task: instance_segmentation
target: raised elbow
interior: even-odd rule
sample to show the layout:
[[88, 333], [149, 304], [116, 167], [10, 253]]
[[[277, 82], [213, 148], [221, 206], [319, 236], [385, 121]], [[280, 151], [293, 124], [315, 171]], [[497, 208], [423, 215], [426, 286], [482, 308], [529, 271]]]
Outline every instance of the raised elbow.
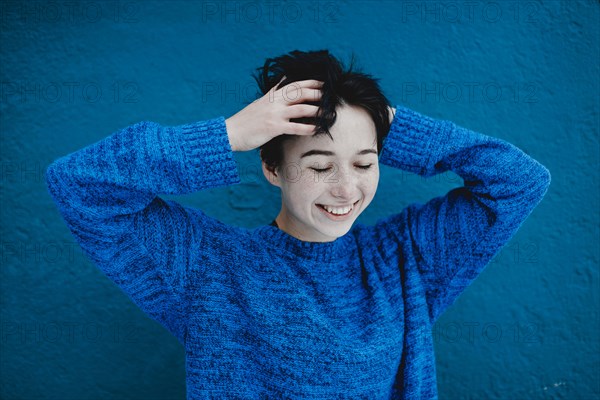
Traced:
[[544, 197], [549, 188], [551, 181], [551, 174], [549, 170], [543, 165], [538, 163], [539, 165], [538, 172], [535, 176], [531, 177], [533, 184], [533, 190], [535, 194], [539, 198], [538, 203]]
[[47, 190], [51, 196], [56, 202], [60, 202], [61, 199], [68, 191], [64, 189], [68, 179], [62, 171], [65, 168], [61, 168], [61, 159], [57, 159], [49, 165], [46, 169], [44, 174]]

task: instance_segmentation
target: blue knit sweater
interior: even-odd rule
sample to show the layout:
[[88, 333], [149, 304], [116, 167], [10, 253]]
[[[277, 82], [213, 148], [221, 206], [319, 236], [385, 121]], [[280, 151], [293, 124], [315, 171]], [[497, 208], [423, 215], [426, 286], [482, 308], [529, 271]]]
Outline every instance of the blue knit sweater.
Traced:
[[100, 141], [54, 161], [46, 171], [48, 189], [72, 234], [92, 261], [146, 313], [172, 333], [186, 349], [187, 399], [222, 398], [250, 399], [269, 398], [317, 399], [437, 399], [437, 390], [432, 325], [511, 238], [546, 193], [550, 180], [549, 170], [510, 143], [462, 128], [450, 121], [432, 119], [399, 105], [380, 156], [380, 163], [427, 177], [450, 170], [464, 179], [464, 185], [423, 204], [415, 203], [369, 226], [356, 222], [347, 234], [332, 242], [304, 242], [269, 224], [251, 229], [227, 225], [195, 208], [160, 198], [158, 194], [185, 194], [209, 188], [241, 183], [222, 117], [169, 128], [153, 122], [141, 122], [118, 131]]

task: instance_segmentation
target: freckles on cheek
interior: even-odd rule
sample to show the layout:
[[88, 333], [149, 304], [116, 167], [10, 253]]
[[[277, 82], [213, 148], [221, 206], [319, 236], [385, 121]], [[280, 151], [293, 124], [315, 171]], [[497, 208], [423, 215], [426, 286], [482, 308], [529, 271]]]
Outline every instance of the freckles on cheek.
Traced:
[[323, 179], [319, 177], [317, 173], [309, 171], [304, 171], [302, 175], [302, 179], [299, 183], [307, 190], [313, 190], [320, 185], [324, 184], [323, 183], [322, 181]]
[[378, 188], [379, 180], [378, 181], [378, 176], [371, 176], [365, 183], [364, 187], [363, 187], [365, 192], [370, 193], [374, 195]]

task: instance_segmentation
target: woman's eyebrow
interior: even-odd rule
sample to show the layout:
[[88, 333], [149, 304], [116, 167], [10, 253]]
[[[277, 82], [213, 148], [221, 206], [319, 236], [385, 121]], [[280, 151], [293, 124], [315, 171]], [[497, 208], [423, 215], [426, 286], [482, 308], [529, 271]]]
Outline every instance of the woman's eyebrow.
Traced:
[[[307, 157], [313, 155], [335, 156], [335, 153], [331, 151], [313, 149], [308, 151], [301, 154], [300, 158]], [[360, 151], [359, 151], [355, 154], [360, 155], [368, 154], [370, 153], [377, 154], [377, 151], [374, 149], [365, 149]]]

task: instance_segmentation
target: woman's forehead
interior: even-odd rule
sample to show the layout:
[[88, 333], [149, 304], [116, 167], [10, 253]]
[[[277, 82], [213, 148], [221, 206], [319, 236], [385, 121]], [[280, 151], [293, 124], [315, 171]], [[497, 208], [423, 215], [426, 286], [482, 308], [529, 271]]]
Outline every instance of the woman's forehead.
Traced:
[[377, 134], [374, 122], [366, 111], [359, 107], [345, 104], [337, 108], [336, 113], [337, 114], [335, 123], [329, 129], [330, 135], [326, 133], [321, 133], [317, 135], [295, 136], [290, 140], [286, 142], [286, 152], [292, 152], [297, 158], [301, 154], [311, 150], [328, 150], [340, 155], [350, 154], [354, 154], [358, 151], [370, 148], [376, 149], [377, 145]]
[[286, 151], [299, 158], [304, 154], [308, 152], [314, 153], [313, 150], [322, 151], [329, 151], [334, 153], [339, 156], [354, 155], [358, 152], [367, 149], [377, 149], [376, 132], [367, 132], [355, 130], [346, 132], [331, 132], [331, 138], [328, 134], [323, 134], [308, 136], [298, 136], [287, 142]]

